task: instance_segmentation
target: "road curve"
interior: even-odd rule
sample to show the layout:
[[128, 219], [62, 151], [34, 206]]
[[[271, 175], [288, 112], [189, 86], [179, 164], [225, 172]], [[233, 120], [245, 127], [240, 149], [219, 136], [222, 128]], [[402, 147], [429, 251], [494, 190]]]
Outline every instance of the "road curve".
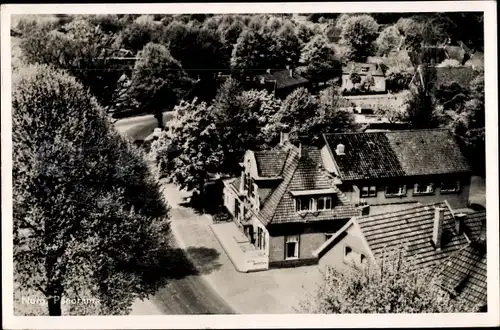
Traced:
[[[153, 115], [144, 115], [116, 120], [113, 125], [117, 131], [125, 135], [133, 140], [144, 140], [147, 136], [153, 132], [154, 128], [156, 128], [158, 124], [156, 120]], [[163, 119], [164, 125], [174, 116], [175, 112], [172, 111], [168, 112], [163, 112]]]

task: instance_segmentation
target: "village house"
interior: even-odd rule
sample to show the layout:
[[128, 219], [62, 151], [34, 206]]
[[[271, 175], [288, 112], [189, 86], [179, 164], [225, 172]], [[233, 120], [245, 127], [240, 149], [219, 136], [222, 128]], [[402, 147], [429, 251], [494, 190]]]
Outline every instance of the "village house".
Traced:
[[349, 201], [337, 187], [333, 179], [323, 167], [319, 149], [305, 145], [295, 146], [287, 140], [287, 134], [282, 134], [282, 141], [276, 149], [261, 151], [247, 151], [241, 164], [242, 168], [241, 177], [226, 181], [224, 189], [224, 203], [229, 212], [234, 218], [235, 223], [257, 249], [261, 250], [267, 259], [269, 267], [286, 267], [318, 263], [312, 252], [324, 243], [329, 237], [337, 232], [352, 217], [359, 214], [358, 210], [351, 205]]
[[255, 76], [254, 86], [260, 89], [265, 89], [270, 92], [274, 92], [275, 95], [280, 98], [284, 98], [296, 89], [303, 87], [306, 88], [310, 88], [310, 84], [309, 80], [297, 73], [294, 69], [287, 66], [286, 70], [274, 70], [270, 69], [266, 70], [266, 73], [260, 74]]
[[446, 129], [428, 129], [426, 130], [404, 130], [385, 132], [364, 132], [329, 134], [324, 136], [325, 144], [321, 150], [324, 167], [335, 177], [337, 186], [354, 205], [364, 205], [364, 213], [375, 214], [410, 207], [418, 203], [429, 203], [447, 200], [453, 209], [466, 208], [468, 204], [471, 170], [452, 134]]
[[[373, 84], [369, 87], [368, 91], [373, 92], [386, 93], [386, 80], [385, 75], [380, 65], [375, 63], [349, 63], [342, 71], [342, 78], [341, 89], [344, 93], [349, 92], [353, 89], [358, 89], [369, 79], [373, 79]], [[359, 83], [354, 84], [351, 78], [351, 74], [357, 74], [361, 78]]]
[[339, 270], [360, 269], [368, 265], [377, 266], [385, 254], [391, 251], [402, 251], [404, 256], [414, 258], [414, 267], [431, 270], [443, 274], [443, 288], [455, 296], [462, 294], [474, 303], [478, 303], [483, 307], [486, 303], [486, 256], [483, 241], [478, 243], [477, 232], [484, 231], [485, 212], [479, 212], [475, 214], [455, 214], [447, 202], [433, 204], [421, 205], [406, 209], [382, 214], [357, 217], [352, 218], [346, 225], [315, 251], [314, 255], [318, 257], [320, 267], [333, 267]]

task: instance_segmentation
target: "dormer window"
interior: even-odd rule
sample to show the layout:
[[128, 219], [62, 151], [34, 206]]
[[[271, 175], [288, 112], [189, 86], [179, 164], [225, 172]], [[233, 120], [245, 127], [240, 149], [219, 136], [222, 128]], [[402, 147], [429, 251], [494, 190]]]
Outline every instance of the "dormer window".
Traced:
[[300, 196], [295, 199], [296, 203], [296, 211], [301, 213], [308, 212], [312, 212], [332, 210], [333, 206], [333, 200], [332, 196], [320, 196], [316, 197], [304, 196]]
[[316, 202], [314, 198], [310, 197], [300, 197], [296, 199], [296, 211], [299, 212], [314, 212], [316, 209]]
[[369, 68], [367, 67], [362, 67], [361, 70], [361, 72], [365, 73], [369, 71]]
[[331, 210], [332, 208], [332, 200], [331, 196], [321, 196], [323, 197], [319, 197], [317, 201], [317, 210], [320, 211], [327, 210]]

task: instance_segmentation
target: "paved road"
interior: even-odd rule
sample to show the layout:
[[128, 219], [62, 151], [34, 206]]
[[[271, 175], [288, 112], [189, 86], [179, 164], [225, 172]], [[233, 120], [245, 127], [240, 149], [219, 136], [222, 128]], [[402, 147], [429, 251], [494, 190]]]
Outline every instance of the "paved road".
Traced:
[[[152, 133], [157, 126], [157, 121], [153, 115], [143, 115], [145, 116], [140, 116], [121, 119], [117, 120], [114, 124], [115, 128], [120, 132], [128, 136], [134, 140], [142, 140]], [[163, 122], [166, 123], [174, 116], [174, 112], [163, 112]]]
[[200, 275], [190, 275], [182, 279], [173, 280], [165, 287], [159, 290], [155, 296], [151, 300], [154, 305], [164, 314], [234, 314], [234, 312], [227, 304], [206, 282]]
[[[168, 284], [157, 292], [151, 299], [144, 301], [137, 301], [133, 306], [132, 315], [139, 315], [166, 314], [234, 314], [233, 309], [215, 292], [201, 275], [190, 275], [181, 278], [169, 280]], [[143, 138], [150, 134], [157, 126], [157, 120], [151, 115], [137, 117], [127, 118], [116, 121], [114, 124], [118, 131], [134, 139], [138, 139]], [[163, 117], [165, 123], [173, 117], [173, 112], [166, 112]]]

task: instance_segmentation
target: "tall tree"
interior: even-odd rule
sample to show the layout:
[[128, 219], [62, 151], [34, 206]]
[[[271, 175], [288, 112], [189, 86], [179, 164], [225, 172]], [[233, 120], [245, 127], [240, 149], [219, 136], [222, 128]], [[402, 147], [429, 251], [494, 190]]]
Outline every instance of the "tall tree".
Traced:
[[203, 196], [205, 184], [210, 174], [219, 173], [223, 158], [223, 154], [216, 126], [213, 109], [204, 102], [200, 103], [194, 100], [190, 102], [183, 102], [175, 107], [176, 115], [167, 125], [167, 129], [151, 146], [151, 155], [158, 165], [160, 175], [165, 177], [171, 182], [177, 184], [180, 188], [189, 190], [197, 188]]
[[218, 32], [220, 33], [221, 39], [223, 46], [222, 52], [223, 52], [224, 63], [230, 64], [232, 52], [235, 45], [240, 35], [245, 28], [244, 23], [240, 20], [235, 19], [230, 23], [222, 24], [217, 27]]
[[383, 30], [377, 38], [375, 42], [377, 49], [377, 51], [381, 56], [389, 54], [392, 50], [400, 51], [399, 47], [402, 46], [403, 42], [402, 36], [396, 26], [388, 26]]
[[230, 63], [231, 65], [231, 69], [236, 73], [242, 75], [250, 75], [255, 74], [262, 70], [269, 68], [269, 59], [270, 57], [269, 50], [271, 46], [269, 35], [264, 35], [259, 32], [256, 32], [250, 29], [247, 29], [242, 31], [233, 49]]
[[153, 43], [149, 43], [140, 51], [138, 55], [140, 59], [136, 62], [132, 76], [130, 96], [139, 102], [139, 108], [145, 112], [153, 112], [158, 122], [158, 127], [163, 128], [162, 112], [171, 109], [185, 96], [192, 86], [192, 82], [184, 71], [180, 63], [172, 57], [167, 48], [163, 45]]
[[325, 82], [332, 79], [340, 78], [342, 73], [340, 61], [336, 55], [334, 46], [322, 35], [318, 35], [303, 46], [301, 57], [301, 62], [303, 66], [303, 72], [304, 76], [314, 83], [321, 82]]
[[274, 67], [284, 69], [288, 65], [295, 67], [297, 66], [300, 58], [300, 40], [296, 33], [295, 27], [290, 21], [282, 24], [278, 31], [272, 37], [274, 47], [271, 50], [272, 61], [271, 67]]
[[408, 97], [406, 101], [406, 110], [405, 121], [409, 124], [411, 128], [416, 129], [434, 128], [438, 126], [439, 122], [436, 113], [434, 97], [429, 93], [421, 89], [419, 89], [410, 92]]
[[361, 15], [348, 18], [343, 26], [341, 34], [343, 43], [349, 48], [349, 57], [351, 60], [364, 62], [367, 57], [374, 54], [374, 42], [377, 38], [379, 26], [375, 20], [370, 15]]
[[280, 101], [271, 94], [265, 91], [260, 91], [252, 90], [243, 92], [238, 83], [233, 79], [229, 79], [220, 87], [217, 95], [212, 104], [215, 118], [215, 122], [218, 130], [222, 149], [224, 153], [223, 171], [230, 174], [239, 173], [240, 169], [238, 164], [247, 149], [260, 149], [265, 141], [262, 132], [262, 128], [267, 125], [272, 115], [276, 113], [280, 105]]
[[111, 59], [115, 54], [116, 50], [114, 46], [115, 40], [114, 34], [106, 34], [99, 25], [94, 25], [87, 17], [74, 20], [55, 31], [53, 24], [43, 24], [34, 26], [31, 32], [24, 35], [20, 45], [26, 62], [30, 64], [38, 63], [43, 64], [49, 64], [61, 69], [66, 69], [90, 90], [102, 105], [107, 106], [110, 101], [116, 83], [122, 72], [118, 66]]
[[223, 45], [220, 39], [220, 34], [216, 31], [206, 28], [202, 26], [196, 27], [176, 21], [174, 21], [166, 28], [164, 38], [169, 50], [173, 57], [179, 61], [186, 72], [192, 79], [212, 80], [218, 71], [227, 70], [229, 65], [223, 51]]
[[452, 118], [451, 124], [451, 128], [463, 148], [464, 152], [473, 168], [479, 175], [485, 175], [485, 157], [486, 153], [485, 144], [485, 102], [484, 79], [484, 73], [475, 78], [470, 84], [468, 94], [463, 102], [456, 102], [455, 107], [455, 113]]
[[145, 298], [159, 287], [149, 281], [140, 270], [148, 267], [168, 244], [168, 209], [141, 153], [127, 141], [123, 140], [112, 128], [103, 111], [85, 87], [69, 75], [46, 66], [29, 66], [14, 77], [13, 96], [13, 170], [13, 214], [15, 279], [23, 288], [40, 292], [47, 299], [49, 316], [62, 315], [62, 298], [76, 299], [82, 294], [98, 299], [101, 305], [91, 313], [106, 314], [126, 314], [134, 298]]
[[141, 50], [144, 46], [150, 42], [158, 42], [162, 34], [163, 25], [155, 23], [153, 15], [141, 15], [132, 22], [126, 25], [126, 27], [120, 32], [118, 44], [124, 48], [131, 51], [135, 54]]
[[460, 298], [452, 299], [445, 291], [440, 288], [441, 278], [430, 270], [416, 267], [415, 261], [410, 257], [404, 255], [398, 251], [390, 251], [387, 255], [383, 256], [378, 265], [352, 266], [343, 270], [328, 268], [325, 273], [323, 282], [315, 294], [301, 302], [300, 309], [306, 313], [322, 313], [326, 314], [349, 313], [443, 313], [478, 312], [478, 307]]
[[418, 22], [411, 18], [402, 18], [398, 20], [395, 26], [397, 27], [399, 31], [405, 38], [405, 48], [409, 51], [420, 51], [421, 44], [423, 40], [422, 33], [423, 25], [419, 22]]
[[297, 89], [288, 96], [283, 102], [279, 110], [271, 119], [269, 125], [264, 129], [267, 139], [271, 145], [277, 143], [279, 139], [279, 132], [286, 131], [290, 133], [290, 141], [295, 142], [304, 140], [309, 143], [313, 143], [319, 139], [323, 133], [331, 133], [341, 130], [348, 129], [353, 125], [352, 116], [341, 110], [339, 106], [340, 96], [335, 92], [333, 86], [323, 92], [320, 98], [311, 95], [310, 92], [303, 88]]

